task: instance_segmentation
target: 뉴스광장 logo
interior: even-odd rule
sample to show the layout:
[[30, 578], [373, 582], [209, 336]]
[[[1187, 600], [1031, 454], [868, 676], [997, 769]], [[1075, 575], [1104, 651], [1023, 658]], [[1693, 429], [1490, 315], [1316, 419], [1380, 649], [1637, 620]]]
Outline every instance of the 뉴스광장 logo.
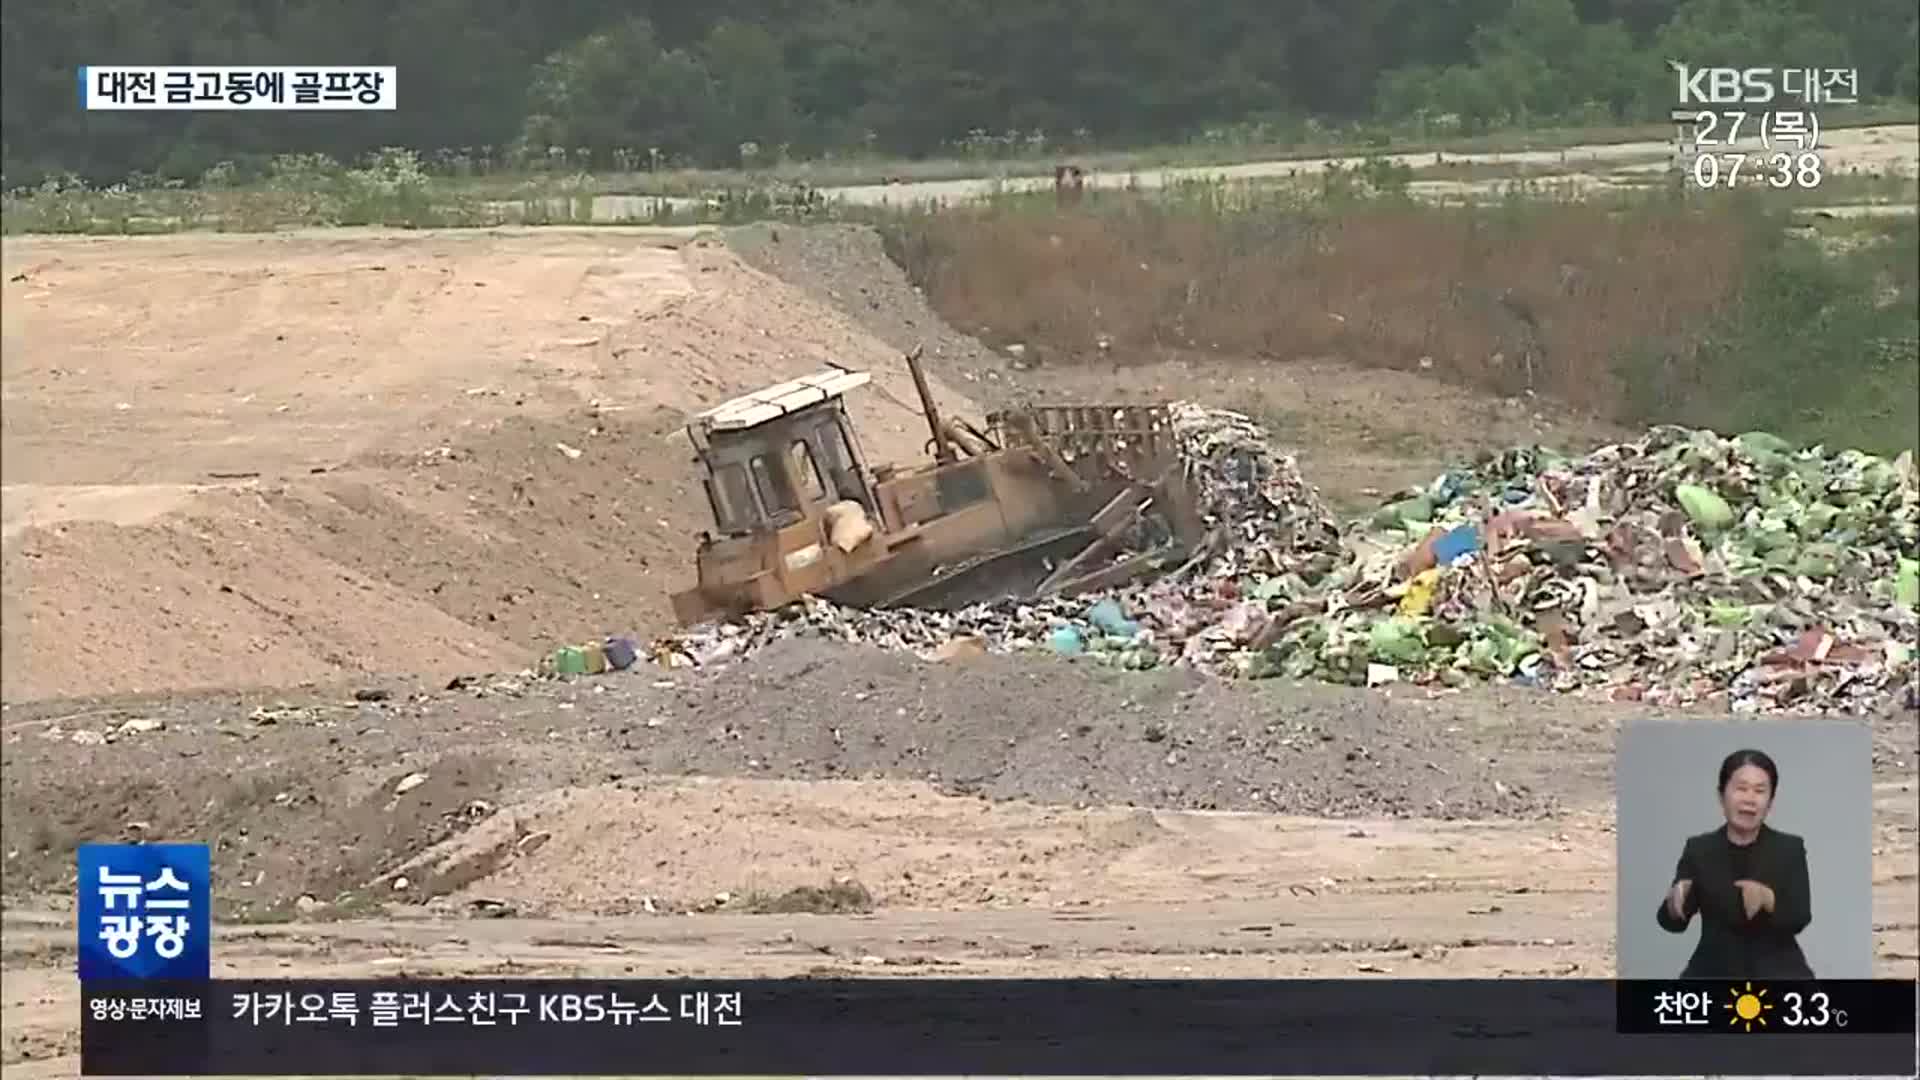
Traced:
[[123, 980], [207, 980], [210, 976], [210, 848], [203, 844], [85, 844], [78, 847], [78, 974], [82, 983]]

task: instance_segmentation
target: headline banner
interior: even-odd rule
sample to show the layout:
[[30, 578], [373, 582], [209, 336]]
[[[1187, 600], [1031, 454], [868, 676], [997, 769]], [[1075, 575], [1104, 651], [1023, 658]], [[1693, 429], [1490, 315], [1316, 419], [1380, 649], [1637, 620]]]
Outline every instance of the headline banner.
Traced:
[[[1461, 980], [787, 980], [318, 980], [91, 983], [82, 988], [82, 1072], [88, 1075], [1001, 1075], [1547, 1074], [1910, 1075], [1916, 1063], [1914, 981], [1778, 983]], [[1687, 1025], [1690, 1008], [1709, 1022]]]

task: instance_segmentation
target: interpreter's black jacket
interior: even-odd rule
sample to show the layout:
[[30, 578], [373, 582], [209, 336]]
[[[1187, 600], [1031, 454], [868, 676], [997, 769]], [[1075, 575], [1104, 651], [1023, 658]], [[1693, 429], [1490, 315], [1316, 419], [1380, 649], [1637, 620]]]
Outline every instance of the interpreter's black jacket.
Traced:
[[[1810, 979], [1814, 976], [1795, 937], [1811, 923], [1809, 871], [1803, 839], [1763, 826], [1753, 843], [1743, 847], [1732, 843], [1723, 827], [1687, 839], [1673, 880], [1691, 880], [1682, 918], [1674, 919], [1663, 896], [1657, 916], [1660, 927], [1674, 933], [1684, 932], [1696, 913], [1701, 917], [1701, 936], [1681, 978]], [[1736, 880], [1754, 880], [1774, 890], [1774, 908], [1748, 919]]]

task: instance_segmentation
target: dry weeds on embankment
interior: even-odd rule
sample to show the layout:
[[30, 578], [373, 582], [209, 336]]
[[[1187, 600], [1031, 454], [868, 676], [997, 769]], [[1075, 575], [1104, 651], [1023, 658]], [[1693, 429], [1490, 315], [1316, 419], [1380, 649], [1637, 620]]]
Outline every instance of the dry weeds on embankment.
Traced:
[[1611, 202], [1521, 198], [1483, 207], [1435, 207], [1392, 196], [1337, 200], [1237, 195], [1228, 206], [1217, 191], [1200, 190], [1158, 199], [1103, 191], [1074, 207], [1022, 198], [909, 216], [887, 228], [890, 250], [949, 323], [1001, 345], [1019, 342], [1042, 363], [1104, 355], [1119, 363], [1198, 351], [1272, 360], [1334, 356], [1371, 365], [1417, 370], [1507, 395], [1530, 390], [1615, 419], [1770, 427], [1814, 438], [1863, 435], [1880, 450], [1913, 445], [1920, 400], [1920, 365], [1914, 358], [1913, 224], [1867, 225], [1846, 254], [1823, 254], [1762, 203], [1737, 199], [1677, 199], [1661, 193]]

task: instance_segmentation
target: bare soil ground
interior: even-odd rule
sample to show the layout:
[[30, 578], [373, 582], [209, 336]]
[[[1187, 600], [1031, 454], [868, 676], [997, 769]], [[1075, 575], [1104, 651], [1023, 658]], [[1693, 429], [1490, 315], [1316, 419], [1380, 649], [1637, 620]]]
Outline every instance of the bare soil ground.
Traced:
[[4, 488], [6, 698], [245, 685], [279, 686], [364, 672], [450, 672], [514, 669], [569, 637], [658, 627], [706, 513], [679, 429], [685, 412], [836, 362], [876, 370], [878, 389], [855, 402], [870, 452], [885, 459], [917, 454], [922, 440], [910, 385], [893, 355], [840, 314], [743, 265], [715, 241], [663, 230], [556, 230], [444, 234], [343, 231], [254, 236], [188, 235], [108, 241], [62, 238], [6, 240]]
[[[1613, 962], [1612, 738], [1618, 722], [1642, 714], [1515, 691], [1441, 696], [1222, 682], [1180, 672], [1128, 674], [1070, 662], [987, 656], [950, 664], [811, 641], [785, 641], [734, 669], [692, 673], [642, 670], [571, 682], [504, 679], [452, 693], [400, 693], [381, 703], [327, 693], [269, 703], [237, 694], [12, 706], [5, 717], [6, 1064], [45, 1063], [74, 1054], [68, 908], [75, 840], [194, 836], [214, 844], [222, 972], [262, 974], [488, 972], [762, 975], [816, 972], [915, 974], [1606, 976]], [[1896, 714], [1877, 723], [1876, 929], [1880, 969], [1910, 976], [1916, 969], [1915, 729]]]
[[[1607, 975], [1612, 965], [1611, 738], [1633, 712], [1512, 690], [1438, 695], [1220, 681], [997, 656], [947, 663], [794, 640], [719, 672], [652, 669], [564, 682], [488, 675], [443, 688], [458, 674], [518, 670], [559, 640], [658, 628], [705, 514], [677, 426], [689, 409], [835, 360], [877, 372], [857, 416], [874, 459], [910, 459], [923, 439], [897, 350], [926, 340], [947, 406], [970, 411], [1021, 396], [1197, 398], [1262, 414], [1338, 500], [1415, 481], [1472, 450], [1538, 437], [1572, 445], [1610, 437], [1605, 426], [1520, 403], [1481, 401], [1412, 376], [1325, 363], [1258, 369], [1206, 357], [1106, 370], [1021, 370], [938, 321], [859, 230], [748, 232], [723, 243], [684, 234], [601, 229], [447, 234], [350, 232], [5, 243], [5, 702], [0, 718], [0, 877], [5, 896], [3, 1064], [10, 1075], [73, 1075], [77, 1051], [70, 915], [73, 844], [85, 839], [202, 839], [214, 844], [220, 971], [238, 974], [453, 972], [787, 974]], [[1877, 719], [1876, 925], [1881, 969], [1916, 972], [1916, 734], [1910, 715]]]

